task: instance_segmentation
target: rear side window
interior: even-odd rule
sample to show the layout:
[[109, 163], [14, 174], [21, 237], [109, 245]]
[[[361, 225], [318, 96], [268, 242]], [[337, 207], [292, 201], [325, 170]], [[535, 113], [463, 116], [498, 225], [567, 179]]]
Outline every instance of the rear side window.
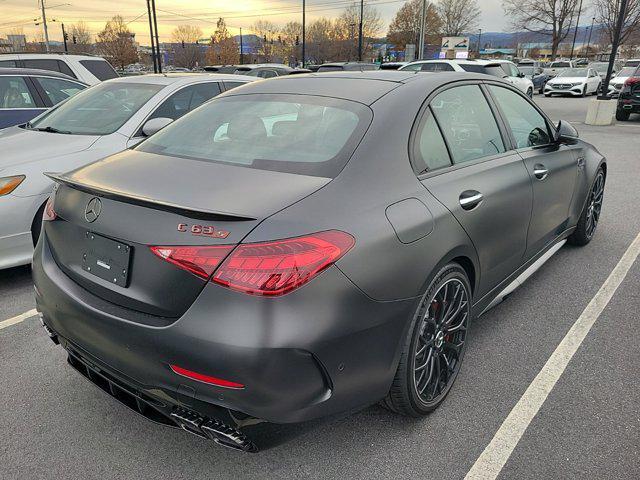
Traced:
[[17, 65], [16, 61], [12, 60], [3, 60], [5, 61], [0, 61], [0, 68], [13, 68], [17, 67]]
[[401, 68], [401, 70], [406, 71], [420, 71], [421, 69], [424, 70], [424, 65], [427, 65], [425, 64], [410, 64], [406, 66]]
[[516, 141], [517, 148], [522, 148], [546, 145], [551, 143], [551, 138], [546, 120], [529, 102], [516, 93], [506, 88], [490, 85], [489, 88], [503, 113]]
[[60, 68], [57, 59], [26, 59], [23, 60], [25, 68], [29, 68], [45, 70], [51, 71], [60, 72]]
[[224, 83], [226, 90], [229, 90], [243, 85], [247, 82], [241, 82], [225, 81]]
[[30, 108], [37, 108], [34, 100], [29, 90], [24, 78], [20, 77], [6, 76], [2, 76], [0, 79], [0, 108], [5, 109]]
[[73, 96], [85, 88], [83, 85], [73, 82], [61, 79], [53, 78], [36, 77], [35, 79], [40, 85], [45, 92], [51, 103], [51, 105], [55, 105], [68, 98]]
[[472, 160], [505, 152], [505, 147], [498, 126], [491, 110], [479, 86], [475, 85], [468, 85], [451, 88], [437, 95], [431, 102], [431, 107], [451, 151], [453, 163], [464, 163]]
[[435, 63], [423, 63], [422, 66], [421, 71], [435, 71], [439, 70], [438, 65]]
[[176, 120], [185, 114], [201, 105], [212, 98], [221, 93], [220, 87], [218, 82], [211, 82], [188, 86], [176, 92], [166, 99], [156, 110], [149, 119], [161, 117]]
[[344, 69], [344, 67], [340, 66], [321, 66], [318, 70], [318, 72], [326, 72], [339, 71], [343, 71]]
[[451, 166], [451, 163], [448, 151], [440, 130], [433, 115], [428, 113], [423, 119], [419, 127], [414, 143], [413, 153], [415, 170], [417, 175], [443, 167]]
[[97, 78], [102, 81], [118, 77], [117, 72], [113, 68], [107, 61], [103, 60], [95, 59], [97, 60], [81, 60], [80, 63], [83, 66], [93, 75]]
[[371, 110], [363, 105], [353, 102], [331, 98], [302, 95], [262, 95], [223, 96], [210, 102], [162, 130], [142, 143], [137, 149], [142, 151], [204, 161], [236, 165], [251, 168], [325, 177], [335, 177], [347, 161], [371, 120]]
[[77, 78], [76, 76], [70, 68], [66, 63], [62, 61], [58, 61], [58, 65], [59, 69], [60, 72], [73, 78]]
[[477, 73], [486, 73], [484, 68], [482, 65], [476, 64], [461, 64], [462, 69], [468, 72]]

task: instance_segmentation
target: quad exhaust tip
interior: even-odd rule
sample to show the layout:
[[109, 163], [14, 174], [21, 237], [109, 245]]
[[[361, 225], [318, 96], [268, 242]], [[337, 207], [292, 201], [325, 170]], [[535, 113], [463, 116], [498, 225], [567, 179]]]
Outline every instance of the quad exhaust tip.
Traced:
[[254, 453], [258, 452], [258, 446], [244, 434], [235, 428], [228, 425], [218, 420], [203, 417], [194, 412], [181, 408], [175, 408], [171, 414], [172, 419], [181, 427], [188, 432], [200, 437], [209, 439], [222, 446], [250, 453]]

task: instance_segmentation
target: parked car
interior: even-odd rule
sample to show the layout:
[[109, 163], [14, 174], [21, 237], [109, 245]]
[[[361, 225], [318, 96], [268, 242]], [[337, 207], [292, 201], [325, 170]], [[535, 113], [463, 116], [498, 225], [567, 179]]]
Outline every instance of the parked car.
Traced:
[[544, 88], [547, 82], [550, 78], [544, 71], [542, 67], [524, 64], [524, 65], [519, 64], [518, 67], [519, 71], [525, 75], [525, 77], [532, 81], [534, 90], [541, 94], [544, 93]]
[[412, 62], [405, 66], [400, 68], [401, 71], [452, 71], [478, 73], [482, 73], [504, 79], [513, 84], [524, 93], [531, 97], [533, 96], [534, 88], [533, 82], [529, 79], [517, 68], [513, 62], [502, 60], [453, 60], [439, 59], [437, 60], [421, 60]]
[[379, 65], [375, 63], [359, 62], [333, 62], [331, 63], [327, 63], [320, 65], [316, 72], [320, 73], [324, 72], [347, 71], [364, 71], [375, 70], [379, 69]]
[[173, 75], [151, 75], [114, 79], [85, 90], [67, 101], [51, 109], [25, 125], [0, 130], [0, 219], [0, 269], [30, 263], [34, 244], [39, 234], [44, 205], [54, 183], [42, 174], [46, 172], [63, 172], [132, 147], [171, 122], [224, 91], [253, 80], [245, 77], [230, 75], [177, 74]]
[[622, 121], [627, 121], [632, 113], [640, 113], [640, 66], [635, 69], [633, 74], [627, 78], [622, 88], [618, 97], [616, 115], [616, 119]]
[[558, 75], [564, 70], [568, 68], [574, 68], [575, 66], [574, 62], [567, 60], [558, 60], [550, 63], [544, 70], [546, 74], [553, 78]]
[[624, 67], [636, 67], [640, 66], [640, 59], [636, 58], [634, 59], [630, 59], [626, 61], [625, 60]]
[[70, 365], [116, 399], [153, 420], [247, 452], [258, 449], [246, 430], [259, 419], [279, 423], [300, 422], [381, 402], [395, 413], [416, 417], [428, 414], [444, 401], [462, 366], [471, 321], [514, 289], [566, 242], [583, 246], [593, 238], [600, 217], [607, 168], [603, 156], [563, 120], [556, 127], [524, 93], [500, 79], [466, 73], [424, 74], [396, 71], [338, 73], [256, 82], [217, 98], [133, 148], [65, 174], [51, 176], [59, 184], [45, 207], [43, 227], [33, 260], [36, 306], [48, 334], [68, 351]]
[[239, 66], [240, 65], [216, 65], [214, 66], [205, 66], [203, 67], [204, 71], [208, 72], [212, 72], [226, 74], [233, 74], [235, 71]]
[[585, 96], [589, 94], [596, 94], [600, 91], [602, 84], [602, 80], [595, 70], [590, 68], [568, 68], [561, 71], [558, 75], [547, 82], [543, 93], [547, 97], [557, 94], [579, 96]]
[[75, 55], [59, 53], [21, 53], [17, 54], [0, 54], [0, 68], [25, 68], [38, 69], [61, 73], [90, 85], [94, 85], [102, 81], [118, 77], [117, 73], [109, 63], [102, 57], [86, 55]]
[[[588, 65], [588, 68], [593, 68], [599, 75], [602, 80], [606, 79], [606, 75], [608, 70], [609, 62], [593, 62]], [[612, 72], [613, 77], [622, 68], [618, 62], [614, 62], [614, 66]]]
[[274, 78], [280, 76], [301, 73], [308, 73], [311, 71], [307, 69], [296, 69], [283, 64], [250, 64], [238, 66], [234, 72], [235, 74], [244, 75], [260, 78]]
[[612, 97], [617, 97], [620, 93], [627, 79], [634, 75], [637, 67], [623, 67], [618, 73], [615, 77], [611, 78], [608, 88], [608, 95]]
[[49, 108], [74, 95], [87, 87], [87, 84], [80, 82], [62, 74], [42, 70], [11, 68], [1, 68], [0, 73], [0, 129], [24, 123], [32, 119]]
[[385, 70], [397, 70], [403, 66], [407, 65], [410, 62], [398, 61], [396, 62], [391, 62], [381, 63], [380, 65], [380, 69]]

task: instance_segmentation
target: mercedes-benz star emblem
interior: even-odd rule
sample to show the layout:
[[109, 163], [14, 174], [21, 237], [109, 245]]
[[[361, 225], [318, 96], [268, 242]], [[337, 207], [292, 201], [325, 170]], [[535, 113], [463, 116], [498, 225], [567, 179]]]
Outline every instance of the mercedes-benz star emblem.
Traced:
[[86, 221], [90, 223], [95, 221], [99, 216], [101, 212], [102, 208], [102, 204], [100, 199], [94, 196], [87, 204], [84, 214]]

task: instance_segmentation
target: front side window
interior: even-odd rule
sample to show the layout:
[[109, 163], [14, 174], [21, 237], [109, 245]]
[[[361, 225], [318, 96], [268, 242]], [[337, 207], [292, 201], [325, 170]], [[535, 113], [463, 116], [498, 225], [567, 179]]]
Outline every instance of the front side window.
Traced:
[[211, 82], [188, 86], [179, 90], [166, 99], [148, 119], [163, 117], [161, 118], [170, 118], [176, 120], [185, 114], [201, 105], [222, 92], [218, 82]]
[[40, 85], [45, 92], [51, 103], [51, 105], [55, 105], [75, 95], [85, 88], [83, 85], [65, 80], [54, 78], [36, 77], [35, 79]]
[[418, 176], [422, 173], [444, 167], [451, 166], [451, 163], [448, 151], [440, 130], [433, 115], [429, 113], [425, 116], [420, 125], [415, 140], [414, 149], [414, 167]]
[[142, 151], [215, 163], [229, 164], [258, 169], [326, 177], [334, 177], [344, 166], [371, 120], [371, 109], [360, 104], [338, 99], [300, 95], [241, 95], [215, 99], [168, 126], [141, 144], [137, 149]]
[[83, 66], [93, 75], [101, 81], [119, 77], [117, 73], [113, 68], [106, 60], [101, 60], [97, 59], [95, 60], [81, 60], [80, 63]]
[[6, 109], [27, 108], [36, 108], [35, 102], [29, 90], [24, 78], [11, 76], [0, 76], [0, 108]]
[[551, 143], [551, 138], [546, 120], [533, 105], [516, 93], [506, 88], [492, 85], [488, 87], [495, 98], [499, 106], [503, 113], [516, 141], [517, 148], [524, 148], [545, 145]]
[[114, 132], [124, 125], [147, 101], [162, 89], [164, 85], [135, 83], [113, 82], [106, 82], [83, 91], [41, 116], [31, 124], [31, 128], [42, 130], [57, 131], [71, 134], [88, 135], [106, 135]]
[[3, 60], [5, 61], [0, 61], [0, 68], [15, 68], [18, 66], [17, 65], [16, 61], [12, 60]]
[[435, 63], [423, 63], [422, 66], [421, 71], [431, 71], [431, 72], [439, 70], [438, 69], [438, 65]]
[[431, 102], [431, 107], [450, 148], [453, 162], [457, 164], [505, 152], [505, 147], [496, 121], [484, 95], [478, 85], [466, 85], [449, 89], [437, 95]]

